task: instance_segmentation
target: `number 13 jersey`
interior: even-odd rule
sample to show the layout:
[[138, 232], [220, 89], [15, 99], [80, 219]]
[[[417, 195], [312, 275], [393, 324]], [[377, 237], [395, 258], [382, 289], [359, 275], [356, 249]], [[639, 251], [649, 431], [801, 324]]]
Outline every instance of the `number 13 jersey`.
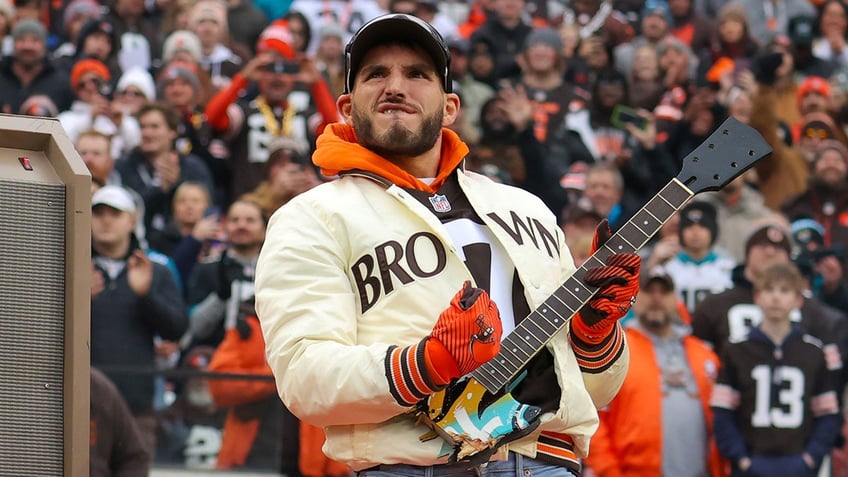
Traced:
[[838, 400], [820, 340], [802, 333], [796, 324], [794, 329], [781, 345], [776, 345], [757, 327], [751, 328], [747, 340], [727, 345], [721, 361], [722, 365], [711, 402], [711, 407], [724, 409], [736, 413], [736, 424], [747, 446], [749, 455], [796, 455], [804, 452], [813, 432], [813, 423], [816, 418], [838, 413]]

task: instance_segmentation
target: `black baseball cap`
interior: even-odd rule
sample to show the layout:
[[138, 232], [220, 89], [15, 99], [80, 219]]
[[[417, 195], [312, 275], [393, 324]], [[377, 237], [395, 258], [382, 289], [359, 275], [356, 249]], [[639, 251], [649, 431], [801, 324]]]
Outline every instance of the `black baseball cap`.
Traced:
[[443, 89], [448, 93], [452, 92], [452, 82], [449, 75], [450, 55], [447, 45], [439, 32], [428, 23], [412, 15], [397, 13], [383, 15], [372, 20], [362, 26], [353, 36], [347, 45], [345, 51], [345, 76], [344, 93], [350, 93], [363, 58], [374, 46], [396, 41], [407, 42], [420, 46], [432, 59], [437, 71], [441, 76]]
[[675, 285], [673, 279], [662, 266], [655, 266], [642, 276], [641, 281], [642, 281], [641, 288], [646, 288], [653, 283], [657, 283], [661, 284], [666, 292], [674, 291]]
[[803, 15], [791, 17], [787, 25], [788, 35], [793, 44], [807, 46], [812, 45], [815, 35], [816, 20], [814, 16]]

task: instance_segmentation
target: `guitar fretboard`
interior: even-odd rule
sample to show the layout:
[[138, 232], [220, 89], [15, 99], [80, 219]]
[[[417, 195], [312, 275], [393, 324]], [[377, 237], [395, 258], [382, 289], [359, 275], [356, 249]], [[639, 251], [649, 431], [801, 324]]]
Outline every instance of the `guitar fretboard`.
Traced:
[[662, 190], [635, 214], [563, 284], [534, 311], [521, 321], [511, 333], [502, 341], [501, 350], [494, 358], [470, 374], [492, 393], [502, 390], [536, 354], [543, 349], [546, 343], [570, 321], [571, 317], [589, 301], [597, 289], [582, 282], [588, 269], [603, 265], [607, 257], [615, 253], [633, 253], [640, 249], [694, 194], [689, 188], [677, 179], [672, 179]]

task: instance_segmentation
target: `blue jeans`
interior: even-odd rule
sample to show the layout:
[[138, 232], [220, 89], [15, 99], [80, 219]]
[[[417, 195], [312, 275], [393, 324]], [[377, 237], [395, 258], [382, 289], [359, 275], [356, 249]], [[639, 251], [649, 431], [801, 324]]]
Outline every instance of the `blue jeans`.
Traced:
[[401, 464], [389, 465], [382, 465], [377, 468], [357, 472], [357, 477], [445, 477], [449, 476], [488, 477], [578, 477], [570, 469], [552, 465], [511, 452], [507, 461], [493, 461], [481, 466], [469, 469], [465, 464], [440, 465], [425, 467]]

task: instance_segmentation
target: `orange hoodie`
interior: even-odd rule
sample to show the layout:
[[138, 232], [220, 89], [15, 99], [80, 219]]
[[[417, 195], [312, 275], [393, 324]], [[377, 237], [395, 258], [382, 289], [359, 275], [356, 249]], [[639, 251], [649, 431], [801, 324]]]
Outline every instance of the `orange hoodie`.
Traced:
[[[604, 409], [599, 412], [600, 426], [592, 440], [587, 465], [600, 477], [659, 477], [662, 473], [662, 415], [661, 374], [651, 340], [644, 332], [630, 327], [626, 332], [630, 355], [630, 367], [623, 386], [613, 401]], [[718, 357], [703, 342], [692, 336], [685, 336], [682, 341], [698, 390], [709, 435], [709, 450], [707, 458], [707, 466], [711, 477], [724, 477], [728, 475], [725, 463], [719, 456], [712, 434], [712, 411], [709, 404], [713, 383], [719, 367]]]
[[[227, 330], [225, 338], [219, 346], [210, 363], [209, 370], [218, 372], [266, 375], [270, 376], [272, 372], [266, 363], [264, 351], [265, 345], [258, 319], [251, 317], [246, 320], [252, 332], [247, 339], [242, 339], [235, 328]], [[257, 436], [260, 424], [258, 419], [245, 421], [236, 416], [235, 412], [231, 409], [227, 416], [224, 424], [221, 449], [218, 456], [217, 469], [226, 469], [243, 466]], [[349, 476], [351, 471], [345, 465], [327, 458], [321, 449], [325, 439], [323, 430], [301, 422], [299, 432], [300, 440], [299, 466], [302, 474], [306, 477]], [[218, 407], [230, 407], [267, 398], [277, 393], [274, 381], [219, 379], [208, 380], [210, 391]]]
[[440, 161], [436, 180], [429, 186], [393, 163], [357, 143], [356, 135], [351, 125], [343, 123], [335, 123], [326, 127], [317, 141], [316, 151], [313, 155], [313, 162], [322, 169], [323, 175], [332, 176], [345, 171], [360, 170], [372, 173], [384, 178], [399, 186], [434, 193], [463, 160], [469, 151], [468, 146], [451, 130], [443, 128]]

